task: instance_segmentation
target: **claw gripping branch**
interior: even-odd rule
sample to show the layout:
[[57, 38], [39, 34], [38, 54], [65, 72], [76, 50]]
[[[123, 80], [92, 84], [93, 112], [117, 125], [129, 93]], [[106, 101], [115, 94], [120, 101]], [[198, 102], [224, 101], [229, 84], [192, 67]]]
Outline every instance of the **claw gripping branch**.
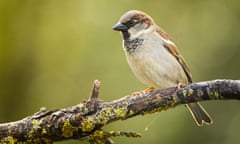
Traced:
[[240, 99], [240, 80], [217, 80], [193, 83], [181, 89], [177, 89], [174, 87], [163, 90], [156, 90], [138, 95], [126, 96], [111, 102], [106, 102], [102, 101], [98, 98], [100, 85], [99, 81], [95, 80], [91, 96], [88, 100], [67, 108], [51, 110], [47, 110], [43, 108], [38, 112], [19, 121], [0, 124], [0, 143], [7, 144], [13, 144], [17, 143], [22, 144], [50, 144], [57, 141], [61, 141], [71, 139], [75, 139], [85, 141], [87, 141], [92, 144], [99, 144], [103, 143], [110, 144], [114, 142], [109, 138], [117, 136], [140, 137], [140, 134], [133, 132], [112, 131], [108, 132], [103, 131], [103, 127], [109, 123], [119, 120], [126, 120], [132, 117], [145, 114], [149, 114], [154, 112], [158, 112], [172, 108], [178, 105], [207, 100], [215, 100]]

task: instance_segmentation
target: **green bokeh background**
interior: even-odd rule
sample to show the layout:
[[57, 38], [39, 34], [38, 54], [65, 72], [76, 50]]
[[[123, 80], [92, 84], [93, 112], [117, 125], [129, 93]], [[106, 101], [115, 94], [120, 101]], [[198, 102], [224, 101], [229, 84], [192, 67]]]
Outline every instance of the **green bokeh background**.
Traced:
[[[120, 1], [108, 0], [97, 1], [89, 0], [0, 0], [0, 122], [15, 121], [32, 114], [44, 106], [49, 109], [67, 107], [87, 99], [91, 90], [93, 80], [98, 79], [102, 82], [100, 97], [107, 102], [145, 88], [134, 76], [129, 68], [122, 50], [120, 34], [110, 29], [116, 23], [121, 15], [130, 9], [138, 9], [147, 12], [155, 19], [156, 23], [165, 29], [173, 38], [191, 69], [194, 81], [200, 81], [216, 79], [239, 79], [240, 73], [240, 0], [204, 0], [200, 1], [192, 0], [173, 0], [163, 1], [151, 0], [147, 1], [137, 0], [124, 0]], [[211, 101], [202, 103], [215, 121], [212, 126], [197, 127], [185, 107], [181, 106], [164, 112], [144, 116], [140, 116], [124, 121], [119, 121], [106, 126], [106, 130], [136, 131], [142, 133], [143, 137], [138, 139], [128, 138], [114, 138], [115, 143], [136, 143], [143, 144], [148, 143], [155, 144], [159, 143], [166, 144], [238, 144], [240, 140], [239, 134], [240, 124], [240, 103], [236, 101]], [[65, 141], [58, 144], [72, 144], [79, 143], [79, 141]]]

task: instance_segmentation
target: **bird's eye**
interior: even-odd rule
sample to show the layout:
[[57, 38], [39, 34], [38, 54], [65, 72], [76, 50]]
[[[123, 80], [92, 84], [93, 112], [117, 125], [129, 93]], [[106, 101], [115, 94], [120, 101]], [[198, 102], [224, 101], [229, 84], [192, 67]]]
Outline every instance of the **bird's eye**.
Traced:
[[128, 21], [126, 25], [130, 28], [130, 27], [134, 26], [137, 22], [137, 20], [132, 20]]

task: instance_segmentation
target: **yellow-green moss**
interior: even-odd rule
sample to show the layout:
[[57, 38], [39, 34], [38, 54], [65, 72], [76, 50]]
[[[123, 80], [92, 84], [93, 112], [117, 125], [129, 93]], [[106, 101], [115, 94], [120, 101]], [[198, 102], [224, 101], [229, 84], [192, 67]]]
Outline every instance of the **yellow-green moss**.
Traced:
[[34, 131], [38, 130], [40, 127], [41, 129], [40, 125], [40, 121], [35, 119], [32, 121], [33, 126], [34, 127], [32, 127]]
[[93, 117], [88, 117], [87, 119], [83, 120], [82, 124], [81, 122], [82, 130], [84, 132], [89, 132], [93, 130], [95, 126]]
[[109, 131], [109, 134], [112, 135], [116, 132], [114, 131]]
[[31, 130], [27, 136], [29, 138], [25, 141], [18, 141], [18, 139], [14, 138], [11, 136], [9, 136], [0, 140], [0, 143], [3, 144], [28, 144], [33, 143], [35, 144], [40, 143], [50, 144], [54, 143], [50, 140], [45, 138], [32, 138], [32, 131], [34, 130]]
[[97, 130], [94, 132], [88, 137], [88, 141], [93, 144], [102, 144], [106, 143], [107, 139], [111, 137], [121, 136], [132, 137], [141, 137], [141, 134], [134, 132], [128, 132], [116, 131], [112, 131], [106, 132], [101, 130]]
[[194, 90], [192, 89], [190, 89], [188, 90], [189, 96], [193, 94]]
[[135, 114], [136, 113], [132, 110], [130, 110], [129, 113], [130, 116]]
[[186, 97], [187, 93], [187, 90], [183, 90], [182, 92], [184, 97]]
[[7, 137], [3, 140], [0, 141], [1, 143], [2, 144], [15, 144], [17, 141], [18, 140], [12, 137], [13, 136], [9, 136]]
[[167, 109], [172, 108], [176, 106], [177, 101], [177, 97], [173, 97], [173, 100], [168, 103], [168, 104], [163, 107], [159, 107], [154, 109], [150, 111], [146, 111], [142, 112], [143, 115], [147, 114], [151, 114], [157, 112], [159, 112], [163, 110], [169, 110]]
[[109, 118], [113, 116], [114, 114], [113, 108], [106, 108], [102, 109], [102, 110], [97, 117], [98, 118], [96, 118], [98, 122], [102, 124], [106, 124], [108, 122]]
[[[106, 108], [102, 109], [100, 113], [97, 114], [95, 120], [93, 121], [99, 124], [105, 125], [109, 120], [109, 119], [116, 118], [116, 119], [121, 118], [123, 119], [127, 117], [127, 108], [125, 107], [122, 107], [118, 108]], [[88, 125], [92, 126], [92, 123], [89, 124], [89, 120], [87, 120], [88, 122], [84, 124], [89, 127]], [[133, 114], [135, 113], [132, 111], [130, 111], [130, 115]]]
[[166, 108], [156, 108], [150, 111], [143, 111], [142, 113], [143, 115], [147, 114], [151, 114], [157, 112], [159, 112], [165, 109]]
[[42, 132], [42, 135], [47, 134], [46, 128], [45, 130], [43, 127], [41, 134]]
[[103, 131], [97, 130], [95, 132], [88, 137], [88, 141], [92, 144], [102, 144], [106, 143], [107, 137], [105, 136]]
[[127, 108], [118, 108], [113, 111], [116, 113], [117, 117], [122, 118], [126, 118]]
[[53, 144], [53, 141], [50, 140], [45, 138], [36, 138], [32, 139], [29, 139], [25, 142], [17, 142], [17, 144], [28, 144], [32, 143], [37, 144], [41, 143], [48, 144]]
[[218, 92], [214, 92], [213, 95], [214, 98], [219, 99], [219, 97], [220, 97]]
[[32, 128], [29, 132], [28, 134], [28, 138], [31, 139], [33, 138], [33, 134], [39, 129], [42, 127], [40, 126], [41, 122], [39, 120], [35, 119], [32, 121]]
[[62, 128], [62, 136], [67, 137], [65, 138], [73, 136], [73, 133], [78, 130], [78, 128], [71, 125], [69, 121], [65, 121], [67, 122], [64, 122], [64, 124]]
[[177, 101], [177, 97], [175, 96], [173, 96], [173, 100], [171, 104], [171, 107], [174, 107], [176, 105]]

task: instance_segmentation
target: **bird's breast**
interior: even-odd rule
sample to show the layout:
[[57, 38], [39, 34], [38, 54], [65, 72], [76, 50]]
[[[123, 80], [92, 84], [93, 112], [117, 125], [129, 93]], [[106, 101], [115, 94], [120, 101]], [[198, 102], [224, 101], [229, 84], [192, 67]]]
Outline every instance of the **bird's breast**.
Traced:
[[163, 42], [160, 38], [156, 37], [151, 37], [150, 35], [147, 39], [145, 38], [142, 44], [142, 45], [137, 46], [134, 51], [129, 53], [128, 51], [125, 51], [128, 63], [130, 67], [135, 75], [143, 84], [156, 88], [162, 89], [175, 86], [179, 83], [187, 84], [187, 78], [183, 69], [175, 57], [163, 46]]

